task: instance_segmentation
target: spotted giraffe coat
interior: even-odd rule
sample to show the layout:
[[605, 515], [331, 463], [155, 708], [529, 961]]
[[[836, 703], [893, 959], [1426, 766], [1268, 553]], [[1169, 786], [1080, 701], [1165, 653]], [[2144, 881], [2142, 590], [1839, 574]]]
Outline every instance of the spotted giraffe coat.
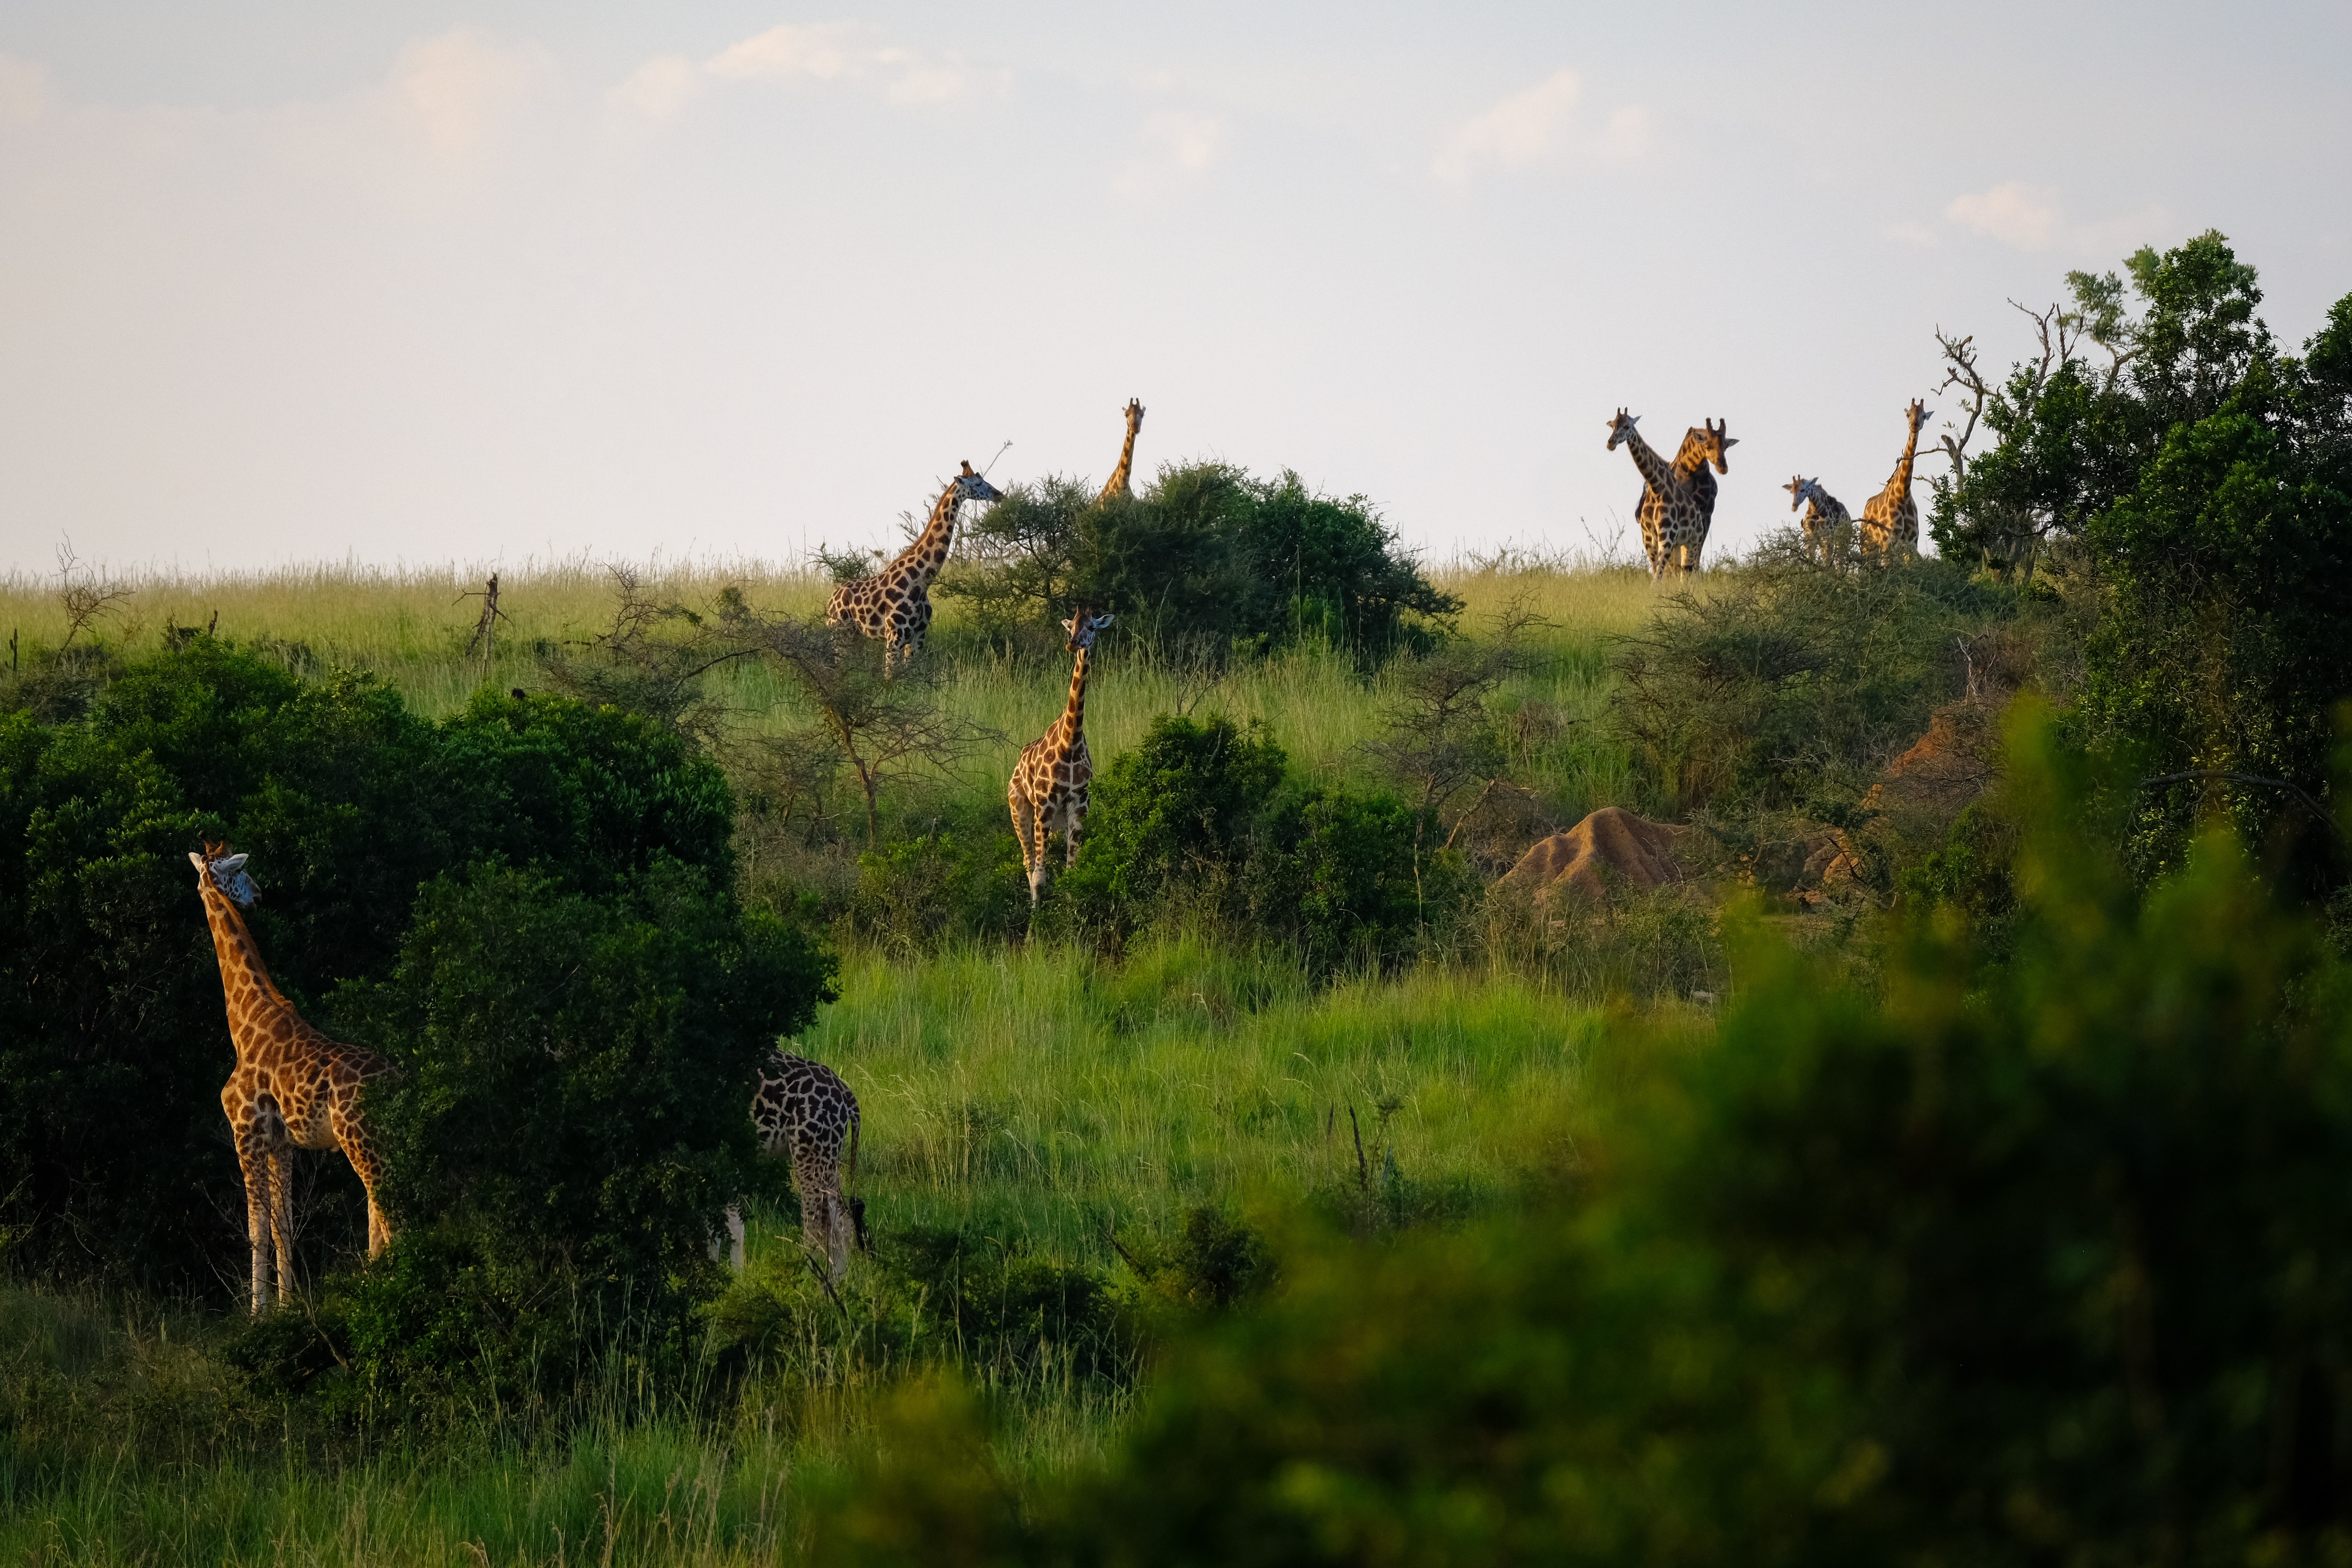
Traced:
[[1071, 685], [1063, 715], [1037, 740], [1023, 750], [1008, 784], [1008, 805], [1022, 848], [1034, 907], [1043, 889], [1050, 835], [1058, 829], [1065, 835], [1066, 866], [1074, 863], [1088, 805], [1092, 768], [1083, 728], [1085, 690], [1091, 650], [1097, 633], [1113, 622], [1111, 615], [1097, 616], [1082, 606], [1064, 625], [1069, 634], [1068, 649], [1075, 655]]
[[936, 501], [926, 528], [917, 540], [877, 574], [839, 585], [829, 599], [825, 619], [829, 626], [850, 626], [865, 637], [883, 642], [886, 671], [895, 663], [901, 668], [920, 650], [933, 615], [927, 588], [948, 560], [961, 508], [966, 500], [993, 501], [1002, 495], [965, 461]]
[[1819, 484], [1819, 480], [1799, 475], [1784, 487], [1792, 495], [1791, 511], [1803, 505], [1805, 510], [1800, 525], [1809, 552], [1819, 553], [1826, 563], [1838, 547], [1837, 540], [1852, 527], [1852, 517], [1845, 506]]
[[1737, 440], [1727, 436], [1727, 425], [1706, 424], [1688, 431], [1673, 464], [1665, 461], [1634, 429], [1639, 418], [1621, 409], [1612, 422], [1608, 449], [1625, 444], [1645, 483], [1635, 510], [1654, 583], [1671, 563], [1683, 572], [1696, 571], [1709, 528], [1717, 488], [1707, 464], [1727, 474], [1726, 449]]
[[[861, 1118], [855, 1094], [835, 1072], [820, 1063], [776, 1049], [767, 1053], [751, 1110], [766, 1153], [788, 1155], [803, 1214], [803, 1240], [813, 1256], [824, 1257], [835, 1279], [845, 1270], [852, 1240], [863, 1245], [862, 1205], [842, 1194], [844, 1169], [854, 1172]], [[740, 1215], [730, 1211], [730, 1229], [736, 1231], [737, 1264], [741, 1264]]]
[[1142, 423], [1145, 410], [1138, 399], [1131, 398], [1126, 409], [1126, 437], [1118, 463], [1097, 497], [1097, 504], [1131, 496], [1131, 475], [1135, 443]]
[[1906, 407], [1906, 441], [1895, 468], [1884, 490], [1866, 503], [1860, 530], [1864, 549], [1879, 554], [1918, 554], [1918, 509], [1911, 492], [1917, 437], [1931, 411], [1925, 408], [1923, 400], [1915, 399]]
[[394, 1064], [378, 1053], [332, 1040], [302, 1019], [273, 983], [237, 906], [253, 902], [258, 892], [245, 869], [247, 855], [227, 855], [226, 845], [208, 843], [202, 853], [190, 852], [219, 966], [236, 1066], [221, 1094], [247, 1193], [251, 1310], [257, 1315], [268, 1310], [272, 1261], [280, 1299], [294, 1289], [291, 1202], [293, 1149], [341, 1150], [362, 1181], [367, 1199], [370, 1257], [381, 1254], [393, 1234], [377, 1196], [384, 1165], [362, 1114], [362, 1091], [368, 1082], [392, 1073]]

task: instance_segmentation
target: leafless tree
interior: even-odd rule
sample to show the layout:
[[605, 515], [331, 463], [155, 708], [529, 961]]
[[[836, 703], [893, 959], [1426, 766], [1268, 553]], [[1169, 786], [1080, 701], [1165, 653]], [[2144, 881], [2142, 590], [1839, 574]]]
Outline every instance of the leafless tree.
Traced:
[[750, 623], [757, 650], [794, 680], [858, 784], [866, 812], [869, 845], [879, 844], [879, 800], [886, 787], [917, 774], [948, 769], [981, 742], [1002, 735], [948, 712], [939, 700], [935, 684], [943, 665], [934, 660], [885, 679], [880, 645], [813, 616], [771, 618]]
[[719, 745], [731, 710], [709, 693], [703, 679], [712, 670], [753, 656], [759, 647], [758, 619], [731, 584], [719, 591], [715, 605], [702, 612], [652, 595], [635, 566], [618, 563], [607, 567], [616, 593], [611, 626], [576, 647], [580, 652], [553, 654], [542, 665], [551, 684], [570, 695], [639, 713], [708, 748]]
[[78, 636], [89, 629], [94, 634], [96, 621], [116, 611], [136, 593], [134, 588], [80, 562], [68, 538], [57, 548], [59, 569], [58, 601], [67, 617], [68, 632], [60, 649], [70, 647]]

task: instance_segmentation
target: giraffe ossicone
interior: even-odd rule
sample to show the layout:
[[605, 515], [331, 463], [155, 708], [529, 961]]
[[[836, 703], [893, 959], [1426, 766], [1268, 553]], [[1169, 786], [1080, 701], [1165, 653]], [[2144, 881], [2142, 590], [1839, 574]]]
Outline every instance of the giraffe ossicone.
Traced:
[[912, 543], [872, 575], [842, 584], [831, 595], [824, 618], [829, 626], [846, 626], [884, 644], [884, 669], [901, 668], [919, 651], [933, 615], [927, 588], [947, 562], [961, 507], [968, 501], [992, 502], [1003, 497], [966, 459], [936, 500], [925, 529]]
[[1066, 868], [1075, 862], [1089, 798], [1091, 761], [1083, 730], [1085, 689], [1096, 634], [1113, 624], [1113, 615], [1096, 615], [1082, 605], [1063, 624], [1074, 658], [1072, 680], [1063, 713], [1040, 738], [1023, 750], [1008, 784], [1008, 805], [1023, 853], [1033, 907], [1039, 901], [1046, 872], [1046, 855], [1050, 835], [1058, 829], [1065, 836]]
[[304, 1021], [275, 985], [239, 910], [258, 899], [245, 854], [228, 855], [224, 844], [207, 842], [201, 852], [189, 852], [219, 963], [236, 1066], [221, 1094], [247, 1194], [251, 1310], [257, 1315], [268, 1310], [273, 1261], [278, 1298], [294, 1290], [291, 1189], [294, 1149], [340, 1149], [349, 1159], [367, 1194], [370, 1258], [380, 1255], [393, 1235], [377, 1196], [383, 1163], [368, 1132], [362, 1104], [363, 1086], [395, 1070], [381, 1054], [331, 1039]]

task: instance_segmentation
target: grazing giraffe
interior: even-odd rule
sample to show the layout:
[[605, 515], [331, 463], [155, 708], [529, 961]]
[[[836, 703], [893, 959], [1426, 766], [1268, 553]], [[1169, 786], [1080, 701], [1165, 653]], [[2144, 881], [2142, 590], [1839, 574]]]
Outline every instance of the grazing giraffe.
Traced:
[[1918, 434], [1932, 411], [1923, 407], [1923, 400], [1914, 399], [1906, 409], [1906, 441], [1895, 468], [1884, 490], [1865, 503], [1861, 527], [1863, 542], [1867, 550], [1887, 555], [1899, 549], [1905, 554], [1916, 555], [1918, 548], [1918, 510], [1911, 493], [1912, 476]]
[[1819, 480], [1799, 475], [1784, 487], [1792, 496], [1791, 511], [1803, 505], [1806, 509], [1800, 526], [1809, 552], [1818, 552], [1826, 563], [1837, 547], [1835, 542], [1852, 528], [1852, 518], [1844, 505], [1820, 485]]
[[273, 983], [236, 906], [252, 904], [258, 891], [245, 869], [247, 855], [226, 855], [226, 845], [207, 842], [202, 853], [190, 852], [218, 961], [236, 1066], [220, 1096], [231, 1129], [247, 1194], [252, 1312], [258, 1316], [269, 1307], [269, 1263], [275, 1256], [278, 1294], [282, 1300], [294, 1286], [290, 1189], [293, 1149], [341, 1149], [366, 1191], [371, 1258], [382, 1253], [393, 1232], [376, 1197], [383, 1166], [362, 1118], [362, 1086], [394, 1070], [391, 1061], [377, 1053], [331, 1040], [301, 1019]]
[[1126, 437], [1117, 466], [1097, 498], [1097, 505], [1117, 499], [1131, 498], [1130, 479], [1135, 444], [1146, 411], [1138, 400], [1131, 398], [1125, 411]]
[[1066, 647], [1075, 656], [1072, 679], [1064, 713], [1046, 731], [1022, 752], [1008, 785], [1008, 803], [1024, 860], [1034, 908], [1038, 900], [1045, 879], [1048, 837], [1058, 826], [1066, 840], [1066, 867], [1074, 863], [1087, 807], [1092, 763], [1083, 731], [1084, 696], [1091, 649], [1097, 631], [1112, 624], [1112, 615], [1096, 616], [1080, 606], [1064, 625], [1070, 636]]
[[932, 616], [927, 587], [948, 560], [960, 510], [966, 500], [994, 501], [1002, 495], [965, 462], [937, 500], [924, 531], [904, 551], [875, 574], [840, 585], [831, 596], [825, 616], [828, 626], [853, 626], [862, 636], [883, 641], [886, 674], [895, 661], [900, 668], [919, 652]]
[[1725, 449], [1737, 441], [1725, 434], [1728, 425], [1690, 430], [1674, 464], [1667, 463], [1637, 433], [1638, 418], [1621, 408], [1612, 421], [1608, 450], [1624, 443], [1644, 479], [1644, 489], [1635, 509], [1654, 582], [1662, 577], [1667, 563], [1680, 553], [1679, 571], [1696, 571], [1711, 517], [1714, 480], [1705, 470], [1708, 461], [1727, 474]]
[[[762, 1068], [751, 1110], [767, 1154], [788, 1153], [802, 1209], [804, 1245], [813, 1258], [823, 1257], [835, 1280], [845, 1274], [851, 1240], [865, 1247], [864, 1204], [841, 1193], [846, 1143], [846, 1167], [854, 1173], [860, 1124], [859, 1110], [853, 1091], [830, 1068], [796, 1055], [771, 1049]], [[743, 1224], [739, 1205], [730, 1205], [727, 1214], [733, 1265], [740, 1269], [745, 1261]]]

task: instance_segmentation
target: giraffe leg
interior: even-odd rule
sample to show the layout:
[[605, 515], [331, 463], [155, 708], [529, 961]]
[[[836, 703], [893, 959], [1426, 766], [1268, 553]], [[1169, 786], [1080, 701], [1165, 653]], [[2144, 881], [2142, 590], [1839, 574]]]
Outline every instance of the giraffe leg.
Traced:
[[291, 1194], [293, 1184], [293, 1152], [290, 1145], [281, 1143], [270, 1154], [270, 1221], [276, 1264], [278, 1300], [284, 1302], [295, 1296], [295, 1251], [292, 1242]]
[[[739, 1273], [744, 1268], [746, 1261], [746, 1229], [740, 1203], [733, 1203], [727, 1207], [725, 1219], [729, 1239], [725, 1248], [727, 1259]], [[721, 1244], [714, 1238], [709, 1248], [711, 1258], [715, 1262], [721, 1258]]]
[[1065, 869], [1073, 867], [1079, 848], [1079, 842], [1087, 805], [1084, 796], [1073, 798], [1066, 808], [1064, 818], [1066, 850]]
[[823, 1168], [831, 1163], [814, 1147], [795, 1150], [793, 1173], [803, 1212], [803, 1241], [813, 1259], [821, 1258], [832, 1279], [838, 1280], [845, 1270], [847, 1221], [839, 1194], [837, 1163], [829, 1173]]
[[373, 1259], [380, 1256], [392, 1239], [392, 1228], [377, 1197], [382, 1175], [382, 1162], [356, 1112], [355, 1097], [339, 1098], [330, 1108], [331, 1131], [362, 1182], [366, 1195], [368, 1220], [368, 1257]]
[[1028, 876], [1034, 906], [1037, 900], [1037, 885], [1036, 868], [1042, 858], [1042, 847], [1033, 847], [1036, 813], [1016, 778], [1008, 791], [1008, 805], [1012, 816], [1015, 835], [1024, 858], [1024, 872]]
[[270, 1163], [268, 1154], [256, 1131], [249, 1126], [239, 1130], [236, 1138], [236, 1149], [247, 1197], [250, 1279], [250, 1310], [255, 1317], [266, 1313], [269, 1306], [269, 1269], [271, 1245], [268, 1218], [270, 1201]]

